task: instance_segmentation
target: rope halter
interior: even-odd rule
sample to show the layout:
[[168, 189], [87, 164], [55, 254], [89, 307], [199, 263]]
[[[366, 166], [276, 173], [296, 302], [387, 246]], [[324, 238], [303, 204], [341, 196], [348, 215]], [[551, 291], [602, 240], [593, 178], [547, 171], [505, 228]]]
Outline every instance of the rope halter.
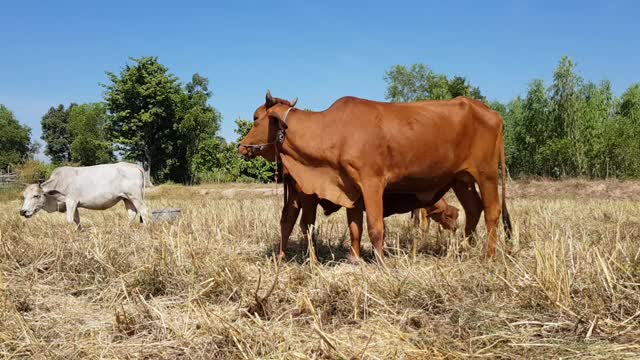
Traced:
[[[265, 149], [266, 146], [274, 145], [275, 155], [275, 182], [278, 183], [278, 159], [280, 155], [278, 145], [284, 143], [286, 131], [286, 127], [280, 127], [277, 132], [274, 141], [266, 143], [256, 144], [239, 144], [240, 147], [244, 147], [252, 150], [257, 149], [257, 151], [261, 151]], [[287, 125], [287, 120], [289, 113], [293, 108], [291, 105], [285, 112], [282, 120], [285, 125]]]

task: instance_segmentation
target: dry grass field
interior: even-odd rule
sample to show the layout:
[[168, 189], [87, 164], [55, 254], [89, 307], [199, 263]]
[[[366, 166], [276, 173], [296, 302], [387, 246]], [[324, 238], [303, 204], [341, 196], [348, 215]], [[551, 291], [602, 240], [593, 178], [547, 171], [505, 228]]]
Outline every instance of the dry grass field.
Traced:
[[[67, 359], [116, 358], [219, 359], [350, 359], [529, 358], [640, 358], [640, 183], [615, 181], [593, 182], [575, 180], [560, 182], [537, 181], [509, 183], [509, 205], [516, 233], [509, 245], [502, 244], [496, 261], [482, 261], [483, 238], [475, 248], [465, 248], [460, 235], [439, 234], [434, 225], [427, 236], [414, 229], [407, 214], [386, 219], [388, 255], [385, 268], [372, 264], [369, 240], [364, 239], [366, 261], [356, 266], [346, 262], [348, 239], [344, 210], [327, 218], [319, 213], [316, 234], [319, 241], [320, 264], [308, 263], [304, 243], [295, 230], [288, 261], [277, 268], [271, 257], [279, 232], [278, 220], [282, 199], [239, 191], [235, 196], [222, 196], [223, 185], [194, 187], [164, 186], [152, 190], [147, 197], [149, 208], [180, 207], [185, 214], [177, 223], [155, 223], [148, 227], [128, 221], [123, 205], [104, 212], [80, 210], [85, 229], [79, 233], [66, 223], [62, 214], [39, 214], [27, 221], [18, 216], [21, 202], [14, 193], [0, 193], [0, 358]], [[416, 260], [408, 256], [409, 243], [416, 236], [423, 242]], [[232, 185], [237, 189], [257, 187]], [[481, 220], [480, 237], [485, 230]]]

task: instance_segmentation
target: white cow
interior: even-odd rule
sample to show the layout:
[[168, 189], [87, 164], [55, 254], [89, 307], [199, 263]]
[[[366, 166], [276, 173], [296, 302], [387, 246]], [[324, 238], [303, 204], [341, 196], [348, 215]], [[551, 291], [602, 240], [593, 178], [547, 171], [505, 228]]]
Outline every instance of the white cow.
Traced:
[[24, 202], [19, 214], [28, 219], [41, 209], [50, 212], [66, 212], [68, 223], [75, 223], [78, 227], [80, 222], [78, 208], [83, 208], [95, 210], [104, 210], [110, 208], [122, 200], [128, 212], [130, 219], [134, 219], [139, 212], [141, 222], [147, 223], [147, 210], [143, 199], [145, 184], [144, 170], [138, 165], [121, 162], [114, 164], [107, 164], [84, 167], [61, 167], [54, 170], [50, 178], [41, 184], [34, 184], [28, 185], [23, 194]]

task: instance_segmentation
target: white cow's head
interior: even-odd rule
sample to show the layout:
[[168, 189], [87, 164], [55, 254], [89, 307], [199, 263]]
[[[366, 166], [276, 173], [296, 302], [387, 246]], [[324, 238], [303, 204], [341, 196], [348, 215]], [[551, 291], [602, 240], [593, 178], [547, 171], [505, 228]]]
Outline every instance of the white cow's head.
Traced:
[[39, 184], [32, 184], [27, 186], [23, 193], [24, 202], [20, 211], [20, 215], [26, 217], [24, 218], [29, 218], [46, 206], [47, 202], [47, 196]]

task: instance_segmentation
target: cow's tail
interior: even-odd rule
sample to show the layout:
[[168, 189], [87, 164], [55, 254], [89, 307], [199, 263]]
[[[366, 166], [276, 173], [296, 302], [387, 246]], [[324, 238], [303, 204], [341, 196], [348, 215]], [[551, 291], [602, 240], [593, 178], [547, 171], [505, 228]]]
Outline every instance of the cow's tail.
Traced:
[[[145, 197], [146, 183], [146, 175], [144, 169], [140, 165], [139, 170], [141, 171], [143, 180], [142, 183], [142, 191], [141, 196], [143, 202]], [[148, 220], [146, 210], [146, 205], [145, 208], [144, 213], [145, 219], [143, 219], [142, 211], [144, 210], [138, 208], [138, 212], [140, 212], [140, 223], [146, 223]]]
[[507, 172], [505, 151], [504, 136], [504, 124], [502, 132], [499, 142], [501, 143], [500, 148], [501, 167], [502, 185], [502, 217], [504, 228], [505, 234], [507, 239], [511, 239], [512, 233], [512, 226], [510, 216], [507, 208], [506, 201], [507, 194], [506, 193]]
[[140, 166], [137, 168], [141, 171], [142, 175], [142, 180], [143, 178], [142, 185], [142, 194], [141, 194], [143, 201], [144, 199], [144, 198], [146, 187], [147, 180], [146, 179], [146, 175], [144, 169]]

